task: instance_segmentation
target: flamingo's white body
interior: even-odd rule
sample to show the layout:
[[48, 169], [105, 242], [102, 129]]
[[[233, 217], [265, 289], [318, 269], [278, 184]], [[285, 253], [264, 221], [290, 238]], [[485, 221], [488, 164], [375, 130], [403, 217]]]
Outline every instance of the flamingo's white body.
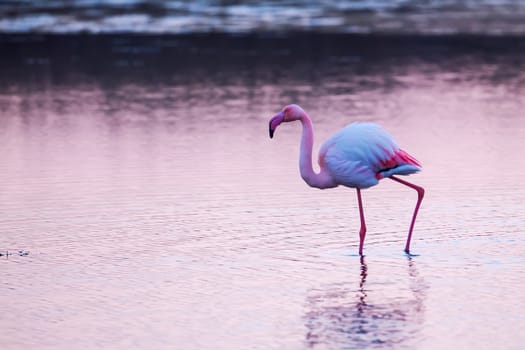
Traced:
[[409, 253], [411, 236], [418, 210], [424, 195], [424, 189], [420, 187], [395, 177], [394, 175], [409, 175], [421, 170], [421, 165], [417, 160], [399, 147], [392, 137], [378, 125], [371, 123], [352, 123], [341, 130], [324, 142], [319, 151], [319, 173], [314, 172], [312, 165], [313, 135], [313, 126], [310, 118], [302, 108], [296, 105], [288, 105], [270, 120], [269, 129], [271, 138], [279, 124], [299, 120], [303, 126], [299, 164], [302, 177], [308, 185], [322, 189], [335, 187], [339, 185], [356, 188], [357, 192], [361, 223], [359, 255], [362, 254], [363, 246], [366, 230], [360, 190], [376, 185], [382, 178], [388, 178], [415, 189], [418, 194], [418, 200], [414, 212], [404, 252]]

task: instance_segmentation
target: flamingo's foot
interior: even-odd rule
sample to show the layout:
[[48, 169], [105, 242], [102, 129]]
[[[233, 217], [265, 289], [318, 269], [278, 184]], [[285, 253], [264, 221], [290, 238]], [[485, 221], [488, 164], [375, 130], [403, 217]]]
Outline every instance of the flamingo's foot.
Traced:
[[415, 257], [420, 255], [418, 254], [413, 254], [411, 253], [407, 250], [403, 251], [405, 252], [406, 256], [410, 258], [411, 257]]

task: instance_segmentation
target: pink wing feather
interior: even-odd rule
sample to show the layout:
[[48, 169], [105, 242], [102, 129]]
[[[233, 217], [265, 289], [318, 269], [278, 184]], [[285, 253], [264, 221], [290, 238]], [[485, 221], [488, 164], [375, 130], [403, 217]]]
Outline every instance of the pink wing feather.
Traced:
[[376, 177], [378, 180], [393, 175], [408, 175], [417, 172], [421, 170], [421, 164], [413, 157], [405, 151], [401, 149], [397, 149], [393, 155], [389, 155], [390, 157], [387, 161], [380, 161], [381, 167], [377, 173], [376, 172]]

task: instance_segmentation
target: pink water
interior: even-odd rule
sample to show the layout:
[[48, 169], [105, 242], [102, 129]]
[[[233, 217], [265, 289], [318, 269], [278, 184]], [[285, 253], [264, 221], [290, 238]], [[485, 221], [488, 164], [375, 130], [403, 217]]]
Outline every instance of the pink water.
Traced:
[[[370, 349], [522, 349], [525, 344], [523, 290], [525, 283], [525, 190], [521, 180], [525, 169], [525, 76], [522, 70], [505, 71], [505, 64], [488, 62], [449, 68], [422, 62], [397, 68], [353, 74], [343, 71], [348, 61], [337, 60], [306, 75], [241, 67], [238, 74], [206, 74], [161, 83], [139, 81], [55, 83], [51, 76], [43, 81], [6, 84], [0, 93], [0, 250], [14, 253], [0, 258], [0, 342], [2, 349]], [[422, 162], [425, 171], [409, 178], [428, 190], [414, 232], [411, 258], [402, 253], [416, 194], [388, 179], [362, 193], [368, 227], [364, 259], [357, 255], [359, 221], [355, 191], [344, 188], [322, 191], [307, 188], [297, 172], [300, 125], [284, 124], [271, 141], [268, 137], [268, 118], [291, 101], [302, 105], [313, 118], [318, 148], [321, 141], [352, 120], [377, 121], [394, 135], [400, 145]], [[29, 251], [29, 256], [18, 256], [18, 250]]]

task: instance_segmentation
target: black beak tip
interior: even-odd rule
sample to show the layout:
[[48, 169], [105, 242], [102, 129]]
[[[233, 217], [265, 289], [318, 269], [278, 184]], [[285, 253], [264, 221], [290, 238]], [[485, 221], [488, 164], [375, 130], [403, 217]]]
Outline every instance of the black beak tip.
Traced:
[[272, 138], [273, 138], [274, 133], [274, 129], [273, 131], [270, 125], [269, 130], [269, 137]]

